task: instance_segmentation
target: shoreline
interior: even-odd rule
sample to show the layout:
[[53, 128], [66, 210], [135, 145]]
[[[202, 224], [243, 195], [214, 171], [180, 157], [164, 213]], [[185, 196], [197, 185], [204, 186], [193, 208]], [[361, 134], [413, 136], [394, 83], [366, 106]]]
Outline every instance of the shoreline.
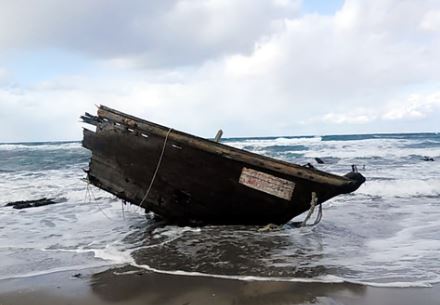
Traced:
[[412, 305], [420, 302], [426, 305], [437, 305], [440, 298], [440, 285], [436, 284], [429, 288], [388, 288], [367, 286], [359, 284], [339, 283], [260, 281], [247, 281], [232, 279], [159, 273], [154, 272], [129, 266], [109, 268], [105, 267], [92, 268], [75, 271], [64, 271], [29, 277], [0, 280], [0, 304], [5, 305], [31, 304], [69, 304], [73, 303], [77, 305], [88, 304], [96, 305], [117, 304], [168, 304], [172, 305], [193, 304], [327, 304], [373, 305], [377, 304], [398, 305]]

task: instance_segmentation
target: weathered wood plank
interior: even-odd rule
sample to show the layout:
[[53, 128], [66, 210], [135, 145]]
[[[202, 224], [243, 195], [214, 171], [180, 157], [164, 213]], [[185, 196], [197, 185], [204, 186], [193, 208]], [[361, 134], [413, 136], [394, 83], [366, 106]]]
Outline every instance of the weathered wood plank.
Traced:
[[[280, 160], [274, 159], [238, 149], [191, 135], [173, 129], [168, 136], [170, 140], [189, 145], [202, 150], [229, 158], [261, 167], [268, 168], [274, 171], [283, 173], [290, 176], [294, 176], [330, 185], [340, 186], [350, 184], [350, 180], [343, 177], [331, 174], [314, 169], [307, 168]], [[121, 113], [118, 111], [101, 105], [98, 111], [98, 116], [126, 126], [129, 128], [135, 128], [143, 132], [156, 134], [161, 137], [165, 138], [169, 130], [169, 128], [156, 124], [131, 116]]]
[[55, 204], [60, 203], [65, 201], [65, 199], [58, 199], [58, 200], [51, 198], [40, 198], [42, 199], [32, 200], [28, 200], [20, 201], [10, 202], [5, 205], [5, 207], [12, 207], [15, 209], [21, 209], [37, 207]]

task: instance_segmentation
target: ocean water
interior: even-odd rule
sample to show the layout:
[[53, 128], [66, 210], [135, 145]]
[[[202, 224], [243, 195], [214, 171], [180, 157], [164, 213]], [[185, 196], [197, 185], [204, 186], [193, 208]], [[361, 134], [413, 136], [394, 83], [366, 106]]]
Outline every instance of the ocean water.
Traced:
[[[197, 228], [169, 226], [150, 230], [151, 219], [140, 208], [123, 203], [109, 194], [87, 184], [84, 179], [90, 153], [77, 142], [0, 144], [0, 279], [29, 276], [64, 270], [77, 270], [90, 267], [129, 264], [158, 272], [255, 280], [350, 282], [376, 286], [402, 287], [415, 286], [427, 287], [440, 281], [440, 134], [383, 134], [336, 136], [254, 138], [225, 139], [223, 143], [261, 154], [299, 164], [313, 163], [317, 168], [339, 174], [349, 172], [351, 164], [356, 164], [367, 180], [355, 193], [334, 198], [323, 205], [323, 219], [316, 227], [294, 228], [287, 225], [262, 233], [259, 227], [221, 227], [209, 226]], [[66, 202], [49, 206], [20, 210], [2, 206], [9, 201], [37, 199], [42, 197], [63, 198]], [[435, 162], [423, 161], [424, 156], [433, 157]], [[315, 157], [323, 159], [326, 164], [316, 164]], [[304, 214], [293, 220], [302, 220]]]

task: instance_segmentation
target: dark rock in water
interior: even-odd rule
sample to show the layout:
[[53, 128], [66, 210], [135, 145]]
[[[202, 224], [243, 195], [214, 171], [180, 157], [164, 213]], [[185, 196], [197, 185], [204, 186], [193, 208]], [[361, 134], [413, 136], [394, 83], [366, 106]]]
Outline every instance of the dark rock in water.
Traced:
[[5, 205], [6, 206], [11, 206], [16, 209], [20, 209], [36, 207], [54, 204], [63, 202], [67, 201], [65, 199], [61, 199], [57, 200], [52, 198], [41, 198], [43, 199], [33, 200], [20, 201], [10, 202]]
[[422, 160], [425, 161], [434, 161], [434, 159], [432, 157], [424, 156]]
[[320, 158], [316, 157], [315, 160], [318, 164], [324, 164], [325, 162]]

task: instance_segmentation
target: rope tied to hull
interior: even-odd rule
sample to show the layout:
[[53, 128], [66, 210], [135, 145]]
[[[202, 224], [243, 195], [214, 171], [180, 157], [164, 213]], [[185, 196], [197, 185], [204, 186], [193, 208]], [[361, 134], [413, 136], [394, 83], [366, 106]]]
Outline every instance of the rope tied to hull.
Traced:
[[318, 224], [321, 221], [322, 217], [322, 205], [321, 203], [318, 207], [318, 213], [315, 220], [313, 224], [308, 225], [307, 222], [310, 218], [313, 213], [318, 202], [318, 198], [316, 192], [312, 192], [311, 194], [311, 198], [310, 207], [309, 211], [306, 217], [302, 223], [301, 222], [301, 227], [310, 226], [314, 226]]
[[153, 174], [152, 178], [144, 196], [139, 205], [139, 207], [143, 207], [143, 204], [144, 202], [147, 198], [152, 188], [153, 184], [155, 180], [161, 164], [164, 154], [168, 138], [172, 130], [170, 127], [166, 135], [163, 145], [162, 150], [157, 163], [156, 168]]

